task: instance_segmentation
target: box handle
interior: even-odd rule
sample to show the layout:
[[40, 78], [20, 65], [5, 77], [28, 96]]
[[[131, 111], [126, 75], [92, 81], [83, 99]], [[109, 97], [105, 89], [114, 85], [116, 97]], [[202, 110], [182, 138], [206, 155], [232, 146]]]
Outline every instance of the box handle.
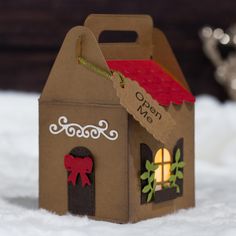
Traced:
[[152, 18], [148, 15], [122, 15], [102, 14], [90, 14], [86, 19], [84, 25], [87, 27], [92, 31], [98, 41], [100, 34], [104, 31], [135, 31], [137, 34], [137, 40], [133, 43], [137, 43], [141, 45], [151, 45], [152, 43], [152, 35], [153, 25]]

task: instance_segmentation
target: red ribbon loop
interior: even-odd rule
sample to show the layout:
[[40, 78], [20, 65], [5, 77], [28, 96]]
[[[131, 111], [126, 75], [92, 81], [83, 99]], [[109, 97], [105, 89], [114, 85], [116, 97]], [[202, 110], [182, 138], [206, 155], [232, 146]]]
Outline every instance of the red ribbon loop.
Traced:
[[87, 175], [88, 174], [89, 174], [92, 172], [93, 162], [91, 158], [90, 157], [76, 158], [75, 158], [71, 155], [66, 155], [64, 158], [64, 165], [67, 171], [71, 172], [70, 173], [68, 177], [68, 183], [71, 182], [75, 187], [77, 176], [79, 173], [81, 178], [82, 183], [82, 187], [84, 187], [87, 183], [87, 185], [91, 185], [91, 183]]

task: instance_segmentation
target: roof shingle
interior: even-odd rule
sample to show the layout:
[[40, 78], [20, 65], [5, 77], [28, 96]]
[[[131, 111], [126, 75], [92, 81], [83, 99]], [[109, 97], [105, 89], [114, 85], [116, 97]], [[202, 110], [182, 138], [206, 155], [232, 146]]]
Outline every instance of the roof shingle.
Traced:
[[195, 103], [195, 97], [181, 85], [167, 72], [158, 64], [152, 60], [108, 60], [107, 63], [111, 70], [115, 70], [121, 72], [122, 74], [130, 79], [138, 82], [140, 86], [144, 88], [160, 105], [165, 106], [169, 106], [171, 103], [180, 105], [184, 102]]

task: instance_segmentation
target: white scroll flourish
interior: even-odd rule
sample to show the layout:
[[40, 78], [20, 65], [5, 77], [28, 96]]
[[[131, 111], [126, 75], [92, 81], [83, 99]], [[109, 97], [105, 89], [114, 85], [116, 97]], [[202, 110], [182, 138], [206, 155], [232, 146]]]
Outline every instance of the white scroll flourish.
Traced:
[[68, 123], [68, 121], [67, 117], [63, 116], [62, 116], [58, 118], [58, 124], [51, 124], [49, 127], [49, 131], [53, 134], [55, 135], [60, 133], [64, 131], [67, 136], [72, 137], [76, 136], [79, 138], [87, 138], [98, 139], [102, 135], [106, 138], [113, 141], [117, 139], [118, 137], [118, 131], [114, 130], [107, 131], [108, 127], [108, 122], [105, 120], [101, 120], [98, 122], [98, 126], [92, 125], [81, 126], [80, 124], [74, 123]]

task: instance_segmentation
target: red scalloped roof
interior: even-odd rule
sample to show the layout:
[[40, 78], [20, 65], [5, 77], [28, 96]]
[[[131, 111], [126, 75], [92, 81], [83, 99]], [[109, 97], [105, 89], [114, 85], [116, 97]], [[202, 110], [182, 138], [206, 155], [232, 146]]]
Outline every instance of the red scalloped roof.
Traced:
[[120, 71], [124, 75], [132, 80], [137, 81], [146, 91], [148, 93], [161, 105], [168, 106], [172, 103], [177, 104], [181, 104], [184, 102], [195, 103], [195, 97], [187, 90], [181, 85], [169, 74], [158, 64], [152, 60], [110, 60], [106, 62], [110, 68], [110, 69]]

